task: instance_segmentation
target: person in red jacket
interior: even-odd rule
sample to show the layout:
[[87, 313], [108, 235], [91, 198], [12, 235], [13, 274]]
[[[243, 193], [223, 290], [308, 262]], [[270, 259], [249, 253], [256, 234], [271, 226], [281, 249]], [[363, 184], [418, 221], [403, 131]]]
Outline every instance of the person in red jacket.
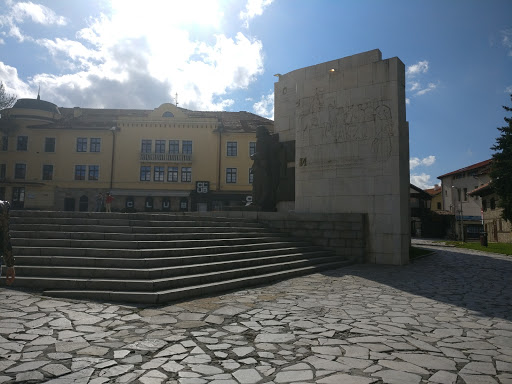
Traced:
[[111, 212], [111, 204], [114, 198], [113, 199], [112, 195], [108, 192], [105, 199], [106, 211], [107, 212]]

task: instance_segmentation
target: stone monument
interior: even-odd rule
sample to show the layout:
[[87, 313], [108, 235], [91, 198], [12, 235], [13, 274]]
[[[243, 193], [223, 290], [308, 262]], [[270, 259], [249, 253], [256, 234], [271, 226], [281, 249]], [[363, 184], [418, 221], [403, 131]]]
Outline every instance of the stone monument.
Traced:
[[293, 71], [280, 76], [275, 85], [275, 131], [279, 136], [279, 142], [295, 142], [295, 162], [287, 165], [295, 168], [295, 202], [278, 202], [278, 210], [283, 211], [293, 210], [298, 213], [363, 213], [367, 215], [366, 234], [366, 262], [399, 265], [408, 263], [410, 238], [409, 199], [409, 139], [405, 100], [405, 66], [397, 57], [383, 60], [379, 49], [366, 52]]

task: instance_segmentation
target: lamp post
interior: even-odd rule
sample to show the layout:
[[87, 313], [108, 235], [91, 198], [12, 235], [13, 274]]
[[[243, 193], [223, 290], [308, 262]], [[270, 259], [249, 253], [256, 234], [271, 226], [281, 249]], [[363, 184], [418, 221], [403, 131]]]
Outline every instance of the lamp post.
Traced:
[[110, 185], [110, 193], [112, 193], [113, 183], [113, 178], [114, 164], [115, 144], [115, 134], [116, 128], [115, 126], [109, 129], [111, 131], [113, 135], [112, 140], [112, 149], [111, 166]]
[[464, 241], [464, 235], [463, 218], [463, 203], [461, 198], [460, 205], [460, 215], [461, 237], [463, 243]]
[[[460, 190], [461, 189], [457, 188], [459, 194], [460, 206], [460, 211], [459, 209], [460, 217], [460, 233], [462, 242], [464, 242], [464, 237], [463, 218], [463, 205], [462, 198], [460, 195]], [[453, 188], [455, 188], [457, 187], [452, 185], [451, 187], [452, 189], [452, 201], [454, 201], [455, 200], [453, 194]], [[454, 214], [456, 214], [457, 210], [455, 202], [454, 203], [453, 205], [454, 209]]]

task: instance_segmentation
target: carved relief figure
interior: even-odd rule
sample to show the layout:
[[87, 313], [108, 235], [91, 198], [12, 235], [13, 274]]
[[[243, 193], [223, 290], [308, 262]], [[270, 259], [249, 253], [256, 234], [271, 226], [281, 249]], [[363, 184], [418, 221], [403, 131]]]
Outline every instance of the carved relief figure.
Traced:
[[374, 139], [372, 143], [372, 150], [375, 154], [379, 154], [388, 158], [391, 156], [392, 150], [392, 142], [391, 138], [393, 135], [393, 129], [391, 117], [391, 111], [389, 107], [384, 105], [379, 105], [375, 110], [375, 122], [376, 134]]

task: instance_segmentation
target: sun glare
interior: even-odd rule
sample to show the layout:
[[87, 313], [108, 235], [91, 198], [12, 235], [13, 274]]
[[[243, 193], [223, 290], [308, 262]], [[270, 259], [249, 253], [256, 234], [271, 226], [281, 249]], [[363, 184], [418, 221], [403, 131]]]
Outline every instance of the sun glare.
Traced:
[[214, 0], [150, 0], [143, 2], [136, 0], [112, 0], [112, 10], [115, 15], [126, 19], [132, 21], [138, 20], [140, 24], [144, 25], [148, 24], [165, 25], [205, 27], [218, 27], [220, 21], [223, 15], [218, 1]]

